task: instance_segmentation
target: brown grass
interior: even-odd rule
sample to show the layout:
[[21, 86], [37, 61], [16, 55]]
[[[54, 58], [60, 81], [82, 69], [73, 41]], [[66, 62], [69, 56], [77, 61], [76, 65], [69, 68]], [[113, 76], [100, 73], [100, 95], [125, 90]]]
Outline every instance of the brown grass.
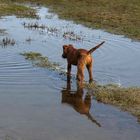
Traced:
[[[10, 0], [13, 1], [7, 0], [0, 0], [0, 15], [7, 14], [12, 14], [28, 16], [34, 15], [35, 14], [30, 14], [30, 12], [26, 12], [25, 7], [21, 6], [22, 7], [16, 7], [18, 6], [12, 3], [15, 2], [31, 2], [44, 5], [49, 6], [52, 11], [58, 13], [61, 19], [62, 18], [69, 19], [69, 20], [73, 20], [77, 23], [80, 23], [85, 25], [89, 27], [100, 29], [105, 29], [106, 31], [118, 34], [123, 34], [131, 38], [140, 40], [140, 27], [139, 29], [140, 21], [140, 1], [138, 0], [108, 0], [56, 0], [38, 0], [40, 1], [34, 0]], [[8, 4], [6, 3], [10, 3], [10, 5]]]
[[35, 18], [37, 17], [35, 10], [31, 8], [21, 5], [11, 2], [13, 1], [7, 0], [0, 0], [0, 16], [11, 15], [15, 15], [19, 17], [22, 17]]

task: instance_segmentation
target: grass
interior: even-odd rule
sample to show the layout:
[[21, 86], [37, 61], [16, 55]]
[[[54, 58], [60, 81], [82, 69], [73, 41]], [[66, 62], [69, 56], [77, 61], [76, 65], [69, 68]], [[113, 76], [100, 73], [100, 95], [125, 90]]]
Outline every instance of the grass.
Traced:
[[84, 39], [72, 31], [67, 31], [69, 32], [64, 32], [63, 34], [63, 38], [75, 41], [79, 41]]
[[36, 17], [34, 10], [26, 7], [24, 6], [18, 5], [12, 2], [24, 3], [25, 2], [31, 2], [44, 5], [50, 7], [51, 11], [58, 13], [59, 17], [64, 19], [73, 20], [77, 23], [79, 23], [83, 24], [88, 27], [100, 29], [104, 29], [109, 32], [117, 34], [122, 34], [128, 37], [135, 39], [140, 40], [140, 27], [139, 29], [140, 21], [140, 1], [138, 0], [133, 0], [133, 2], [130, 0], [100, 0], [69, 0], [39, 0], [41, 1], [33, 0], [0, 0], [0, 16], [3, 15], [9, 15], [13, 14], [24, 17]]
[[15, 41], [14, 39], [11, 39], [7, 37], [6, 37], [1, 40], [3, 41], [0, 41], [0, 45], [2, 45], [4, 47], [9, 46], [7, 45], [14, 46], [16, 42]]
[[34, 9], [27, 7], [23, 5], [21, 5], [14, 3], [10, 0], [0, 0], [0, 16], [11, 15], [16, 15], [18, 17], [24, 17], [31, 18], [35, 18], [37, 17], [36, 12]]
[[33, 65], [41, 67], [46, 68], [53, 70], [57, 70], [57, 69], [59, 65], [60, 64], [49, 61], [48, 57], [44, 56], [43, 57], [40, 53], [34, 52], [25, 52], [20, 54], [22, 55], [26, 58], [25, 59], [32, 61]]
[[[119, 34], [123, 34], [131, 38], [132, 38], [140, 40], [140, 27], [139, 29], [140, 21], [140, 1], [138, 0], [110, 0], [58, 0], [40, 0], [39, 2], [36, 0], [20, 0], [21, 3], [22, 2], [31, 2], [40, 3], [46, 5], [50, 7], [52, 11], [58, 13], [59, 17], [61, 18], [73, 20], [77, 23], [80, 23], [85, 25], [89, 27], [100, 29], [104, 29], [109, 32]], [[13, 0], [18, 2], [19, 2], [19, 0]]]

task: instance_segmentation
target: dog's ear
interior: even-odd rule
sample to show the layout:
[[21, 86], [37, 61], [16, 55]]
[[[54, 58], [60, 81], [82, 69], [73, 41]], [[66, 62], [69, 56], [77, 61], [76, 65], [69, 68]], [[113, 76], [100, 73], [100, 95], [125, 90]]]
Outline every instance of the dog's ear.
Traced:
[[69, 46], [67, 45], [63, 45], [63, 49], [67, 48]]
[[66, 45], [63, 45], [63, 47], [64, 49]]
[[73, 47], [73, 45], [71, 44], [68, 45], [69, 47]]
[[70, 47], [74, 48], [73, 47], [73, 45], [71, 44], [67, 45], [63, 45], [63, 49]]

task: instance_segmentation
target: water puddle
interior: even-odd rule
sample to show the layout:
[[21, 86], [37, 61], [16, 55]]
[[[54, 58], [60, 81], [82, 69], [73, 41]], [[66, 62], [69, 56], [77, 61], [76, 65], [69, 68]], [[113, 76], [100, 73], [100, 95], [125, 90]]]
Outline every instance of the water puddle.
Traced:
[[[5, 29], [8, 34], [0, 37], [0, 87], [0, 139], [17, 140], [32, 140], [45, 139], [49, 140], [60, 139], [83, 140], [87, 139], [106, 140], [139, 140], [140, 136], [140, 126], [135, 118], [128, 113], [119, 111], [120, 110], [108, 105], [101, 104], [92, 99], [90, 91], [78, 88], [74, 79], [71, 83], [67, 83], [66, 76], [60, 75], [55, 71], [37, 67], [33, 67], [32, 63], [19, 54], [25, 52], [33, 51], [34, 52], [38, 52], [46, 56], [52, 61], [58, 63], [64, 69], [66, 69], [66, 61], [61, 58], [63, 44], [73, 44], [78, 48], [84, 48], [89, 49], [102, 41], [107, 41], [104, 45], [93, 54], [95, 60], [94, 67], [94, 79], [101, 84], [110, 83], [116, 83], [123, 86], [140, 86], [140, 82], [139, 78], [140, 72], [140, 64], [138, 60], [140, 59], [140, 43], [123, 37], [124, 36], [113, 35], [100, 30], [92, 30], [81, 25], [77, 25], [70, 21], [60, 20], [55, 14], [49, 13], [47, 8], [41, 7], [36, 7], [39, 15], [40, 19], [35, 19], [17, 18], [14, 16], [3, 17], [0, 21], [0, 28]], [[7, 37], [14, 40], [14, 45], [3, 45], [3, 39]], [[74, 66], [71, 72], [76, 73], [76, 69]], [[87, 72], [85, 72], [85, 77], [88, 78]]]

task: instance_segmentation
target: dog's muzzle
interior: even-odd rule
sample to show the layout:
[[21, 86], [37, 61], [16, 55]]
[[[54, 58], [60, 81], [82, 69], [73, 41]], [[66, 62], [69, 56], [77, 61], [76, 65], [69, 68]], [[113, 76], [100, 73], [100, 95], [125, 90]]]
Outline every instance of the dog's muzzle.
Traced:
[[62, 53], [62, 58], [67, 58], [67, 56], [63, 54]]

